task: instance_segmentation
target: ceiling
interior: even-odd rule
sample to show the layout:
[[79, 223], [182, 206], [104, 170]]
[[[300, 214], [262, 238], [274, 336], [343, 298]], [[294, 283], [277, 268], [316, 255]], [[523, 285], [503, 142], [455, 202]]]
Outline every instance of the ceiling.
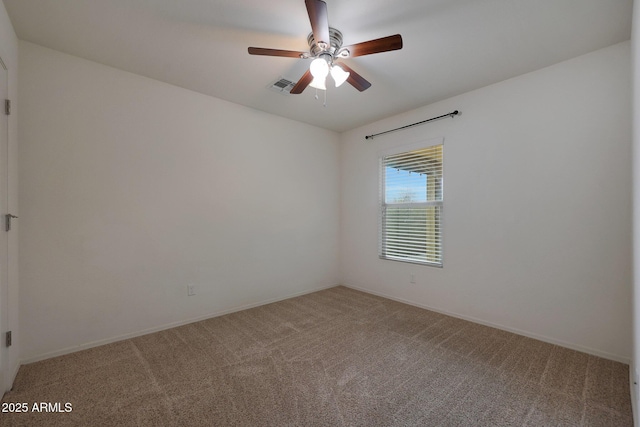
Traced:
[[300, 95], [283, 95], [270, 90], [271, 83], [282, 76], [296, 82], [308, 68], [309, 60], [248, 55], [247, 46], [306, 51], [308, 47], [306, 40], [311, 28], [303, 0], [3, 0], [17, 34], [20, 39], [205, 94], [299, 121], [340, 132], [386, 117], [438, 101], [629, 39], [631, 31], [632, 0], [330, 0], [326, 0], [330, 25], [343, 32], [344, 46], [399, 33], [405, 42], [402, 50], [348, 59], [344, 62], [372, 83], [372, 87], [362, 93], [347, 84], [337, 88], [327, 86], [327, 106], [323, 107], [323, 93], [317, 101], [314, 89], [309, 87]]

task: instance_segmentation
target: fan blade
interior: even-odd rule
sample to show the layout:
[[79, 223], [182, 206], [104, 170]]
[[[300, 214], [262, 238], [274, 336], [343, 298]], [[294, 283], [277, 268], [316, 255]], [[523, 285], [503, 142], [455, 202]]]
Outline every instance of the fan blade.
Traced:
[[329, 26], [328, 21], [327, 6], [325, 2], [321, 0], [305, 0], [306, 5], [312, 29], [312, 31], [316, 44], [323, 42], [328, 46], [330, 46]]
[[301, 52], [285, 50], [264, 48], [250, 47], [248, 49], [248, 53], [252, 55], [276, 56], [281, 57], [303, 58], [306, 52]]
[[296, 84], [289, 93], [294, 94], [301, 94], [311, 82], [313, 80], [313, 76], [310, 71], [311, 70], [307, 70], [305, 73]]
[[352, 69], [342, 62], [338, 65], [351, 74], [349, 76], [346, 81], [361, 92], [367, 89], [371, 86], [371, 83], [369, 82], [356, 72]]
[[345, 49], [349, 51], [349, 57], [354, 57], [390, 51], [402, 49], [403, 43], [401, 35], [397, 34], [395, 35], [381, 38], [344, 47], [340, 50]]

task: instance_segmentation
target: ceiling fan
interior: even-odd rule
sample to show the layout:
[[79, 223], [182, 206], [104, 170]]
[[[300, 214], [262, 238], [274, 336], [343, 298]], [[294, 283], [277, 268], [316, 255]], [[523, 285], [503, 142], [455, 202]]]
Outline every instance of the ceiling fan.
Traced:
[[333, 63], [340, 59], [355, 57], [401, 49], [403, 46], [402, 37], [398, 34], [343, 47], [342, 33], [328, 24], [327, 6], [324, 0], [305, 0], [307, 10], [312, 28], [312, 32], [308, 35], [307, 40], [310, 48], [308, 52], [252, 47], [248, 47], [248, 53], [254, 55], [287, 57], [307, 59], [314, 58], [309, 68], [292, 89], [290, 94], [301, 94], [308, 85], [318, 89], [326, 90], [326, 76], [330, 73], [338, 87], [345, 81], [360, 91], [368, 89], [372, 84], [344, 63], [337, 64]]

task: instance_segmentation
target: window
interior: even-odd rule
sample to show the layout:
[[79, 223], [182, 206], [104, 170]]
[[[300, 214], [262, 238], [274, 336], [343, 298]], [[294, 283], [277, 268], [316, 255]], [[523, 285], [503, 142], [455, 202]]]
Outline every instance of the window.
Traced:
[[385, 154], [380, 157], [380, 228], [379, 250], [380, 258], [392, 260], [424, 264], [438, 266], [442, 266], [442, 238], [441, 229], [443, 209], [443, 146], [441, 138], [438, 145], [432, 145], [405, 151]]

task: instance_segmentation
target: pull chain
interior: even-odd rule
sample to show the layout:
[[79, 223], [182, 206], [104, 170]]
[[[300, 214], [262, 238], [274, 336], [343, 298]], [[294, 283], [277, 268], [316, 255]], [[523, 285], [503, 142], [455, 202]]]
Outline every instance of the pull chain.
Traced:
[[[327, 105], [326, 101], [327, 97], [327, 92], [328, 91], [324, 90], [324, 97], [323, 106], [326, 107]], [[317, 100], [319, 100], [318, 91], [317, 87], [316, 89], [315, 87], [315, 97], [313, 97]]]

